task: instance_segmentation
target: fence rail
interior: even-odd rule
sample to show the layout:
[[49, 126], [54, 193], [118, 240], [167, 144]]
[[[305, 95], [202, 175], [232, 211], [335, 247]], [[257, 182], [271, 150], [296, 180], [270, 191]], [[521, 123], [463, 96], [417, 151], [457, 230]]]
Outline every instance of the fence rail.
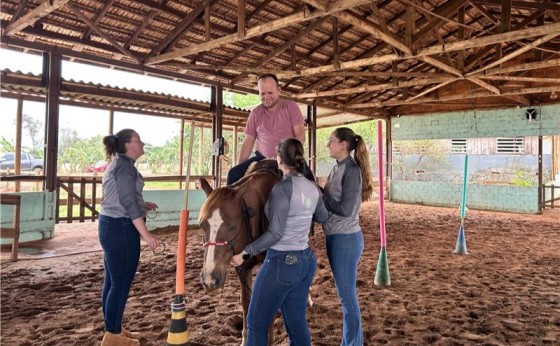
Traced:
[[[546, 209], [544, 208], [549, 207], [553, 210], [555, 206], [555, 202], [560, 203], [560, 186], [556, 186], [553, 184], [549, 185], [544, 185], [540, 188], [542, 188], [542, 200], [540, 204], [542, 209]], [[547, 200], [547, 190], [550, 190], [550, 199]], [[554, 196], [559, 196], [557, 197]]]
[[[57, 194], [56, 217], [55, 222], [58, 223], [62, 222], [69, 223], [76, 221], [80, 222], [91, 221], [95, 221], [100, 213], [96, 210], [100, 203], [101, 191], [100, 192], [102, 176], [59, 176], [57, 180]], [[178, 187], [182, 189], [186, 176], [155, 176], [153, 177], [144, 177], [144, 182], [176, 182]], [[213, 177], [209, 176], [190, 176], [189, 184], [198, 179], [203, 178], [213, 182]], [[61, 206], [64, 206], [66, 209], [61, 216]]]

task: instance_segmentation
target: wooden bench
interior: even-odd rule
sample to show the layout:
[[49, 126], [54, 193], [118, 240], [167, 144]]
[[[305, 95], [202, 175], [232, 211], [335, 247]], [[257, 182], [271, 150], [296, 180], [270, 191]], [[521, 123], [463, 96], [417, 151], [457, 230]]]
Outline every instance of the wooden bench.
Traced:
[[12, 248], [11, 257], [12, 261], [17, 261], [19, 241], [20, 231], [20, 211], [21, 195], [11, 194], [0, 194], [0, 205], [12, 205], [14, 210], [13, 211], [13, 227], [8, 227], [0, 226], [0, 238], [12, 238]]

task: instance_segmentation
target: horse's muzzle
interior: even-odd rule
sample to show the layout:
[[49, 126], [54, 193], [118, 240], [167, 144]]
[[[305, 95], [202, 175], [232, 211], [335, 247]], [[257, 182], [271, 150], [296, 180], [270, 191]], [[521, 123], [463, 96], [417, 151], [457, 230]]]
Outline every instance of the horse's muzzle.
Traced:
[[204, 287], [207, 292], [210, 292], [216, 289], [220, 289], [223, 288], [225, 281], [225, 274], [212, 272], [208, 273], [207, 273], [203, 270], [201, 273], [201, 281]]

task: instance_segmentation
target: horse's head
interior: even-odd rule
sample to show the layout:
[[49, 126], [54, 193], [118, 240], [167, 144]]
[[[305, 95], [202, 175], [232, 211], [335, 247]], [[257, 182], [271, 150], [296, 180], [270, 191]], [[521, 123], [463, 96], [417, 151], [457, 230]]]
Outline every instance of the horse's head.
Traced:
[[208, 292], [223, 287], [231, 258], [242, 250], [252, 239], [256, 239], [265, 229], [266, 218], [262, 213], [272, 186], [280, 179], [274, 175], [261, 172], [257, 172], [241, 180], [232, 186], [222, 187], [212, 190], [206, 182], [201, 182], [201, 186], [206, 193], [208, 197], [201, 209], [199, 217], [199, 222], [203, 231], [204, 261], [201, 276], [202, 283]]

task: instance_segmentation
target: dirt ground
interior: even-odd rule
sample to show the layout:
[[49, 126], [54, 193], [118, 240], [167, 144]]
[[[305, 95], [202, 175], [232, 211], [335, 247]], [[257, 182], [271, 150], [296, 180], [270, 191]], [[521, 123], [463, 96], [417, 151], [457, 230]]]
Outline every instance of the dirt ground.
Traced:
[[[458, 210], [390, 203], [386, 204], [387, 248], [391, 285], [387, 287], [374, 286], [374, 279], [380, 250], [378, 208], [376, 201], [363, 205], [361, 217], [365, 236], [365, 250], [359, 269], [358, 290], [363, 317], [366, 345], [560, 345], [560, 209], [541, 215], [525, 215], [469, 211], [465, 223], [466, 242], [470, 255], [453, 254], [460, 221]], [[26, 254], [24, 245], [21, 262], [13, 263], [2, 261], [1, 270], [1, 345], [98, 345], [103, 335], [100, 294], [103, 279], [102, 260], [94, 229], [80, 234], [84, 239], [70, 238], [70, 249], [55, 251], [56, 257], [37, 258]], [[240, 345], [240, 328], [239, 285], [231, 269], [224, 291], [207, 296], [198, 278], [202, 263], [201, 235], [198, 229], [191, 229], [188, 234], [186, 310], [190, 345]], [[155, 231], [167, 243], [167, 250], [158, 256], [144, 248], [140, 265], [127, 307], [124, 326], [143, 333], [142, 345], [164, 345], [170, 325], [170, 307], [174, 293], [176, 228], [169, 227]], [[318, 228], [311, 242], [320, 263], [311, 289], [315, 305], [307, 310], [313, 345], [339, 346], [341, 334], [341, 312], [326, 255], [322, 231]], [[287, 336], [279, 318], [275, 323], [277, 345], [288, 345]], [[79, 225], [66, 225], [78, 232]]]

